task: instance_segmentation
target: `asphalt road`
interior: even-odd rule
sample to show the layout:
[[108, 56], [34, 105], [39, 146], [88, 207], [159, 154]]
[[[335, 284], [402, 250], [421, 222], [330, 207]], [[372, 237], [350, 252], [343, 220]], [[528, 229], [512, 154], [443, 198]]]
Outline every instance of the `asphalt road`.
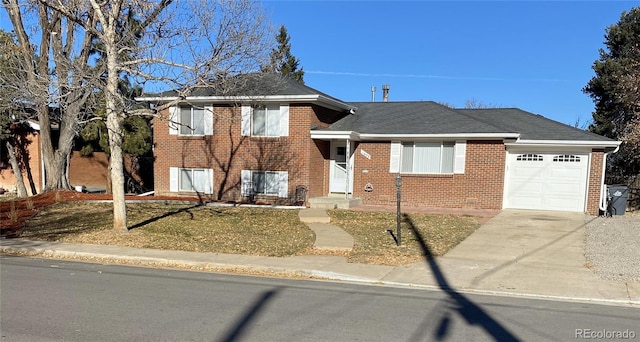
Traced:
[[445, 291], [362, 285], [320, 281], [278, 279], [158, 269], [0, 256], [0, 328], [2, 341], [438, 341], [481, 341], [492, 340], [561, 341], [590, 338], [632, 335], [640, 341], [640, 308], [459, 293], [453, 290]]

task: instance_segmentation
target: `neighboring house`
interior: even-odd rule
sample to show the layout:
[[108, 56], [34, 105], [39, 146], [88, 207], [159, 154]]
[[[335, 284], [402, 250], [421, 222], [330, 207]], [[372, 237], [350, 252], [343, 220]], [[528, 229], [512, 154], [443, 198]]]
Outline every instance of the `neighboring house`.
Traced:
[[[88, 156], [84, 156], [78, 151], [72, 151], [69, 167], [69, 179], [71, 186], [76, 186], [95, 191], [107, 189], [108, 175], [108, 160], [104, 152], [95, 152]], [[29, 196], [34, 194], [30, 183], [32, 182], [36, 194], [43, 191], [45, 182], [44, 173], [44, 167], [41, 146], [41, 138], [39, 133], [40, 127], [38, 123], [34, 121], [29, 121], [34, 133], [30, 134], [27, 138], [29, 142], [26, 147], [26, 155], [28, 159], [27, 167], [23, 167], [23, 177]], [[0, 187], [8, 191], [15, 191], [17, 182], [13, 172], [6, 157], [6, 147], [2, 145], [0, 156]], [[132, 176], [136, 181], [140, 180], [140, 170], [134, 170], [130, 157], [125, 156], [125, 168]], [[57, 129], [57, 125], [53, 127], [54, 135]]]
[[[433, 102], [345, 102], [291, 80], [285, 80], [281, 85], [259, 96], [221, 96], [211, 89], [202, 89], [182, 99], [181, 104], [168, 110], [169, 123], [156, 121], [154, 125], [154, 187], [157, 195], [198, 196], [213, 200], [236, 201], [251, 199], [273, 203], [293, 202], [297, 187], [306, 187], [311, 205], [346, 206], [359, 203], [388, 205], [396, 202], [396, 176], [401, 174], [403, 206], [492, 209], [513, 208], [586, 212], [596, 215], [603, 206], [603, 188], [606, 154], [614, 152], [620, 143], [537, 115], [513, 108], [483, 109], [452, 109]], [[137, 100], [157, 104], [178, 100], [176, 92], [141, 97]]]
[[[33, 195], [32, 184], [36, 193], [41, 191], [43, 182], [42, 162], [42, 158], [40, 146], [40, 141], [39, 126], [35, 121], [27, 121], [33, 130], [32, 133], [28, 133], [24, 140], [28, 143], [17, 148], [24, 148], [24, 155], [28, 160], [21, 171], [28, 195]], [[6, 149], [4, 142], [0, 148], [0, 187], [8, 191], [16, 191], [17, 187], [17, 181], [9, 162]]]

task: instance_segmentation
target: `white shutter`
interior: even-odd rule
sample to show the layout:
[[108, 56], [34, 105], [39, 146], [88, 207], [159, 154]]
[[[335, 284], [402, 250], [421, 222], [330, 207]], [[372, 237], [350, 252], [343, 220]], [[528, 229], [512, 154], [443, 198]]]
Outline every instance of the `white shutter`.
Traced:
[[401, 142], [396, 141], [392, 141], [391, 143], [390, 150], [390, 167], [389, 172], [392, 173], [396, 173], [400, 171], [401, 151], [401, 146], [402, 148]]
[[213, 106], [205, 106], [204, 111], [204, 135], [213, 135], [214, 115]]
[[459, 174], [465, 174], [466, 152], [466, 141], [456, 141], [454, 148], [454, 173]]
[[205, 169], [204, 172], [205, 172], [205, 176], [204, 193], [207, 194], [213, 194], [213, 170], [211, 169]]
[[172, 135], [178, 135], [178, 117], [179, 107], [171, 106], [173, 107], [169, 107], [169, 134]]
[[278, 171], [279, 181], [279, 191], [278, 196], [282, 198], [287, 198], [288, 196], [288, 172], [286, 171], [280, 171], [279, 173]]
[[241, 194], [242, 196], [246, 196], [251, 195], [248, 190], [250, 189], [252, 180], [251, 177], [251, 171], [249, 170], [241, 170]]
[[169, 169], [170, 175], [169, 180], [170, 178], [170, 192], [178, 192], [179, 190], [179, 168], [175, 167], [170, 167]]
[[242, 105], [241, 110], [241, 135], [244, 136], [250, 136], [251, 134], [251, 115], [252, 109], [250, 106], [246, 105]]
[[289, 105], [287, 104], [281, 104], [280, 107], [280, 123], [279, 121], [280, 129], [280, 136], [288, 136], [289, 134]]

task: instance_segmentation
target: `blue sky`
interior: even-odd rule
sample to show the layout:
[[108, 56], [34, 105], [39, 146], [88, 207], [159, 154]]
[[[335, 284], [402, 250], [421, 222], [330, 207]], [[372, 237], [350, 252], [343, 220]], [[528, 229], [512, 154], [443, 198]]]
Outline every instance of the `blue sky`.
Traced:
[[[382, 84], [390, 84], [390, 101], [411, 101], [430, 100], [460, 107], [468, 100], [474, 99], [485, 104], [503, 107], [516, 107], [572, 125], [579, 120], [582, 124], [590, 120], [594, 106], [592, 100], [581, 90], [593, 75], [592, 64], [598, 57], [598, 49], [603, 48], [605, 29], [618, 21], [622, 12], [640, 5], [640, 1], [355, 1], [284, 1], [262, 0], [275, 28], [285, 25], [291, 37], [292, 52], [299, 60], [306, 73], [305, 80], [307, 85], [345, 101], [371, 101], [371, 86], [377, 87], [376, 99], [380, 102]], [[5, 10], [0, 8], [0, 28], [11, 29]]]
[[299, 60], [305, 71], [305, 81], [307, 85], [346, 101], [371, 101], [371, 86], [377, 87], [377, 100], [381, 101], [381, 84], [390, 84], [390, 101], [432, 100], [462, 107], [466, 100], [474, 99], [483, 103], [503, 107], [516, 107], [572, 125], [579, 119], [581, 123], [590, 120], [594, 106], [592, 100], [581, 90], [593, 75], [592, 64], [598, 57], [598, 49], [603, 48], [605, 29], [619, 20], [622, 13], [640, 5], [640, 1], [497, 1], [493, 2], [481, 1], [275, 1], [265, 0], [264, 4], [275, 26], [285, 25], [291, 37], [292, 52]]

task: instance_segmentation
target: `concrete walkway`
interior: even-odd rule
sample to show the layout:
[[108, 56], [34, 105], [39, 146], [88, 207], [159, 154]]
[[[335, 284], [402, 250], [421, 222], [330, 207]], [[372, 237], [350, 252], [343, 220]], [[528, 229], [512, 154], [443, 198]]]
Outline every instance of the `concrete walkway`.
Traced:
[[[224, 271], [242, 269], [251, 271], [289, 273], [337, 280], [384, 285], [422, 287], [452, 291], [514, 295], [640, 306], [640, 283], [602, 280], [586, 267], [583, 252], [585, 215], [580, 214], [505, 210], [490, 220], [445, 256], [423, 262], [399, 266], [372, 265], [348, 263], [343, 256], [309, 255], [282, 258], [130, 248], [126, 247], [76, 244], [15, 239], [0, 239], [0, 252], [62, 258], [84, 258], [99, 262], [120, 260], [159, 267], [183, 265]], [[315, 227], [318, 248], [332, 249], [351, 248], [354, 240], [342, 230], [328, 224], [323, 212], [306, 209], [300, 212], [301, 219]]]
[[325, 209], [309, 208], [308, 209], [300, 210], [299, 215], [301, 222], [305, 223], [309, 228], [313, 230], [315, 234], [315, 241], [314, 248], [319, 250], [342, 251], [351, 251], [353, 248], [354, 241], [352, 236], [345, 232], [342, 228], [329, 224], [330, 219]]

